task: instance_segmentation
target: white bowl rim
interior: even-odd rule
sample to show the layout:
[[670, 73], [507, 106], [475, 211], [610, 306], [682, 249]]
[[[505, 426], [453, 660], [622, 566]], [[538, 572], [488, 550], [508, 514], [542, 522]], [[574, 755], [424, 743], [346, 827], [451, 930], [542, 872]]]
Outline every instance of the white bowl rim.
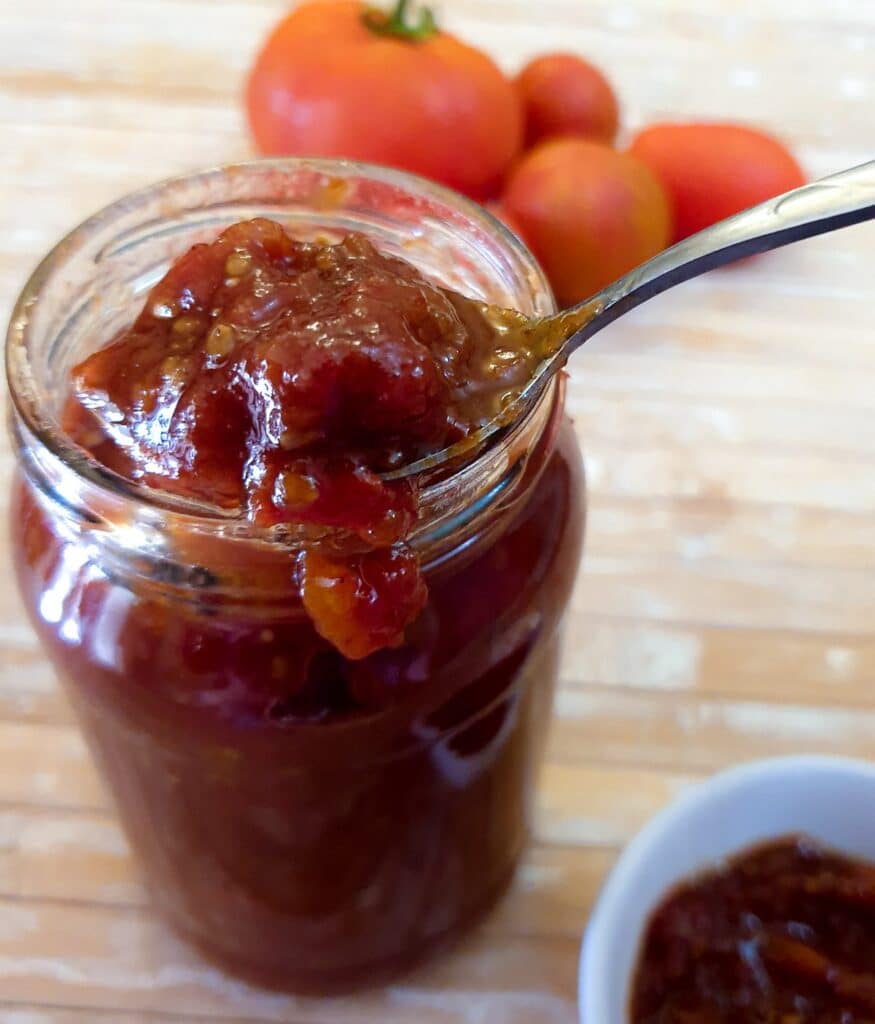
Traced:
[[749, 762], [720, 772], [693, 785], [651, 818], [624, 849], [602, 888], [588, 923], [581, 951], [579, 973], [579, 1003], [580, 1019], [583, 1024], [627, 1024], [626, 1020], [621, 1022], [605, 1019], [605, 998], [603, 961], [605, 953], [604, 939], [628, 898], [632, 883], [642, 870], [652, 850], [666, 834], [677, 830], [702, 806], [739, 789], [781, 776], [817, 772], [824, 776], [864, 778], [875, 784], [875, 763], [850, 757], [823, 755], [789, 755]]

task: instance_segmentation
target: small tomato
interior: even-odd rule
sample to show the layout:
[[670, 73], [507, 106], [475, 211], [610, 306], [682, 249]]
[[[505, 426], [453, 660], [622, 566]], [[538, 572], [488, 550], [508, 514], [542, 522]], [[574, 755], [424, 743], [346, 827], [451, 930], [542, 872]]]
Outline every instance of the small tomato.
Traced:
[[531, 146], [545, 138], [566, 135], [578, 135], [609, 143], [613, 142], [619, 126], [619, 104], [613, 88], [600, 70], [585, 60], [573, 54], [553, 53], [534, 58], [519, 74], [514, 82], [523, 108], [526, 146]]
[[673, 207], [675, 227], [674, 240], [679, 240], [743, 210], [805, 183], [805, 175], [795, 158], [779, 141], [759, 131], [733, 124], [717, 123], [665, 124], [647, 127], [634, 138], [629, 151], [651, 169], [666, 189]]
[[411, 21], [407, 0], [399, 0], [391, 15], [372, 9], [355, 0], [330, 0], [299, 6], [276, 26], [256, 61], [249, 77], [246, 98], [249, 121], [258, 149], [270, 155], [300, 154], [350, 158], [375, 162], [419, 173], [481, 199], [497, 191], [509, 165], [521, 147], [522, 117], [513, 85], [486, 54], [437, 29], [428, 11]]
[[643, 163], [605, 145], [579, 138], [562, 138], [541, 144], [521, 160], [509, 179], [502, 203], [547, 273], [559, 303], [566, 306], [582, 300], [667, 246], [671, 229], [668, 202], [662, 187]]

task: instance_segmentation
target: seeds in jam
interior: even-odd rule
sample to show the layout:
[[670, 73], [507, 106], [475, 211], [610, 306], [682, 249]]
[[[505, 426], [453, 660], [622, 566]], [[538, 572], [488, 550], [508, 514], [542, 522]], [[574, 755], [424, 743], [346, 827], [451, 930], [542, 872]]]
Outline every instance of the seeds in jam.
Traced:
[[439, 450], [468, 436], [494, 417], [528, 379], [535, 359], [530, 349], [498, 344], [480, 305], [436, 286], [403, 260], [380, 253], [363, 235], [351, 234], [335, 245], [296, 241], [271, 220], [259, 219], [232, 225], [212, 243], [195, 245], [157, 283], [133, 324], [75, 368], [65, 426], [74, 440], [111, 468], [130, 479], [241, 513], [256, 525], [301, 524], [315, 529], [296, 567], [304, 604], [318, 632], [350, 659], [402, 642], [404, 629], [421, 611], [427, 597], [417, 561], [406, 541], [416, 519], [416, 485], [404, 480], [385, 481], [380, 473]]

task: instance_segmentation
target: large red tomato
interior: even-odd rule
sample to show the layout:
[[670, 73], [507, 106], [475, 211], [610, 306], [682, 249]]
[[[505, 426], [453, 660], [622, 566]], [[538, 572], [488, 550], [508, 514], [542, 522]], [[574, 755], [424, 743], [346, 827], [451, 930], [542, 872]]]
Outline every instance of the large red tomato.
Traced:
[[427, 13], [411, 22], [405, 0], [400, 0], [392, 14], [384, 14], [353, 0], [333, 0], [300, 6], [277, 25], [255, 62], [247, 86], [247, 109], [256, 144], [262, 152], [273, 155], [300, 154], [351, 158], [376, 162], [420, 173], [480, 199], [497, 191], [508, 166], [521, 148], [522, 115], [512, 84], [487, 55], [436, 29]]

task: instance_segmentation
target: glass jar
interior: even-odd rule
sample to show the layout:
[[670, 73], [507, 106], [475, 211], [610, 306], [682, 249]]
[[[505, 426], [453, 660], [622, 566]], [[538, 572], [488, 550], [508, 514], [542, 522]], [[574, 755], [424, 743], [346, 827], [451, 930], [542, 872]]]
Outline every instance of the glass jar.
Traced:
[[10, 322], [7, 357], [18, 472], [10, 509], [17, 576], [28, 612], [68, 694], [162, 916], [207, 955], [254, 981], [295, 991], [334, 992], [385, 980], [468, 928], [506, 889], [525, 840], [536, 769], [552, 704], [563, 615], [579, 562], [583, 524], [581, 459], [563, 412], [563, 382], [551, 384], [522, 423], [459, 471], [425, 488], [414, 540], [429, 588], [429, 603], [401, 646], [348, 662], [316, 635], [303, 611], [289, 569], [300, 539], [293, 530], [263, 531], [217, 510], [135, 485], [115, 475], [70, 443], [58, 426], [71, 366], [126, 324], [173, 257], [234, 221], [254, 216], [274, 217], [299, 236], [336, 238], [356, 229], [450, 287], [531, 314], [549, 314], [553, 304], [543, 275], [521, 243], [483, 210], [446, 189], [394, 171], [339, 162], [292, 160], [227, 167], [163, 183], [119, 201], [80, 226], [44, 260], [25, 288]]

